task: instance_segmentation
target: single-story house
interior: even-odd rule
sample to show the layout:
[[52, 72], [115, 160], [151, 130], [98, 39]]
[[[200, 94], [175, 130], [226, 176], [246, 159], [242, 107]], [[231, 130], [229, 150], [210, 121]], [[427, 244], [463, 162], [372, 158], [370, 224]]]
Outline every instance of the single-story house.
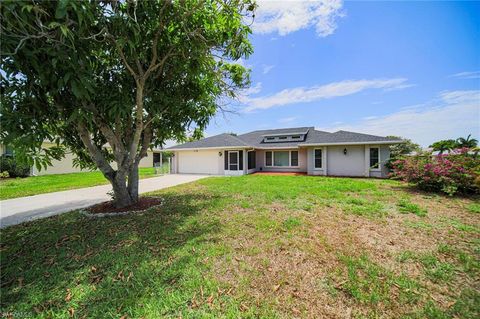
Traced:
[[221, 134], [171, 147], [166, 150], [175, 152], [172, 162], [172, 173], [179, 173], [225, 175], [243, 175], [260, 171], [273, 172], [301, 172], [311, 175], [346, 176], [379, 177], [386, 177], [388, 173], [385, 164], [390, 155], [389, 146], [403, 141], [379, 136], [343, 131], [339, 131], [332, 133], [317, 130], [313, 127], [299, 127], [295, 128], [264, 130], [259, 130], [240, 135], [226, 134]]
[[[31, 175], [35, 176], [40, 175], [60, 174], [84, 172], [89, 170], [82, 170], [78, 167], [74, 167], [73, 160], [75, 157], [72, 153], [66, 152], [65, 157], [60, 160], [53, 160], [52, 165], [47, 167], [47, 169], [43, 169], [39, 171], [35, 166], [32, 166], [31, 171]], [[147, 156], [140, 161], [139, 167], [153, 167], [161, 161], [160, 150], [156, 148], [156, 150], [147, 150]], [[5, 156], [12, 156], [14, 151], [10, 147], [0, 144], [0, 155]], [[42, 144], [42, 148], [48, 148], [53, 146], [57, 144], [46, 141]]]

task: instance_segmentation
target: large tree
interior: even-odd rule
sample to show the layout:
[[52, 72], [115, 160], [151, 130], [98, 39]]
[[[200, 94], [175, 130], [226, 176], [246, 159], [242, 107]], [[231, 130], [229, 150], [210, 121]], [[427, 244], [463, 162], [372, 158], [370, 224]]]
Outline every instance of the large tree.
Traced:
[[[252, 53], [252, 46], [248, 39], [255, 4], [250, 0], [120, 1], [116, 0], [84, 1], [21, 1], [15, 0], [1, 2], [1, 87], [2, 91], [1, 128], [1, 141], [14, 146], [19, 157], [37, 165], [48, 165], [52, 159], [60, 159], [68, 149], [77, 156], [76, 164], [82, 167], [98, 168], [113, 185], [115, 205], [122, 208], [138, 201], [138, 165], [151, 146], [160, 146], [168, 139], [185, 140], [187, 131], [192, 128], [198, 136], [227, 98], [235, 97], [236, 92], [249, 84], [249, 70], [233, 62]], [[55, 141], [58, 147], [42, 149], [44, 140]]]

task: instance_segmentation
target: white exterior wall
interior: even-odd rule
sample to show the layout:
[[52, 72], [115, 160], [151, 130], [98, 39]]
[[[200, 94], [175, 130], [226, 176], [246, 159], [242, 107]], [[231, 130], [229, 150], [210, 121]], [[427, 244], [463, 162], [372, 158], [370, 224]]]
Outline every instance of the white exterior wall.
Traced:
[[270, 151], [298, 151], [298, 167], [265, 167], [265, 152], [268, 150], [256, 150], [256, 171], [279, 172], [307, 172], [307, 150], [303, 148], [298, 149], [274, 149]]
[[[346, 145], [344, 146], [328, 146], [327, 162], [328, 162], [327, 170], [327, 174], [333, 176], [365, 176], [365, 145]], [[347, 155], [344, 154], [344, 149], [347, 149]]]

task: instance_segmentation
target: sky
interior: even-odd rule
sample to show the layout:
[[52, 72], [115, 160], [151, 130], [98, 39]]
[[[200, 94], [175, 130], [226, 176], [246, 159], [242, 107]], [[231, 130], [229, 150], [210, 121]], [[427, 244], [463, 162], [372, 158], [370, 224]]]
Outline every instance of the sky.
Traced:
[[437, 140], [471, 135], [480, 139], [480, 2], [367, 1], [350, 1], [324, 0], [315, 2], [283, 1], [259, 1], [251, 37], [255, 54], [238, 62], [251, 69], [251, 87], [240, 93], [238, 101], [230, 103], [229, 107], [235, 113], [219, 113], [207, 127], [205, 136], [210, 136], [226, 132], [243, 133], [261, 129], [308, 126], [327, 131], [346, 130], [383, 136], [394, 135], [411, 139], [425, 147]]

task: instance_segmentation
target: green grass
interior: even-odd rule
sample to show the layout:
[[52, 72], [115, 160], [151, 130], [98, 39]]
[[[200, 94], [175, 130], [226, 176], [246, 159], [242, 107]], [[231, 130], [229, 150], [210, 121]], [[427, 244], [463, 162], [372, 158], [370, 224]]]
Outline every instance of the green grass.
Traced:
[[473, 213], [480, 213], [480, 203], [472, 203], [467, 207], [468, 211], [469, 211]]
[[[164, 205], [141, 214], [99, 219], [91, 219], [73, 212], [2, 229], [0, 238], [1, 292], [0, 308], [2, 312], [15, 312], [24, 317], [45, 318], [69, 318], [72, 312], [79, 318], [230, 318], [245, 318], [340, 317], [348, 308], [353, 318], [478, 318], [479, 312], [478, 279], [479, 241], [473, 240], [476, 233], [466, 232], [458, 227], [428, 229], [420, 228], [412, 229], [403, 222], [412, 216], [396, 214], [397, 198], [419, 199], [396, 181], [296, 176], [243, 176], [209, 178], [152, 193], [164, 199]], [[425, 247], [424, 239], [441, 244], [431, 251], [418, 252], [401, 248], [405, 243]], [[440, 215], [446, 204], [453, 204], [455, 199], [444, 197], [441, 202], [434, 199], [429, 207]], [[475, 220], [466, 220], [458, 208], [457, 224], [476, 226]], [[428, 214], [421, 220], [433, 225], [438, 220]], [[392, 243], [397, 251], [404, 251], [400, 254], [391, 253]], [[472, 200], [465, 199], [464, 210]]]
[[404, 214], [406, 214], [411, 213], [421, 217], [425, 217], [427, 214], [427, 210], [419, 207], [418, 205], [410, 202], [409, 200], [405, 199], [401, 199], [398, 203], [399, 211]]
[[[104, 177], [101, 172], [96, 171], [92, 172], [88, 172], [64, 174], [45, 175], [22, 178], [2, 179], [0, 181], [0, 200], [15, 198], [53, 192], [87, 187], [99, 185], [108, 184], [108, 182]], [[140, 168], [139, 171], [140, 178], [155, 177], [155, 168]]]

